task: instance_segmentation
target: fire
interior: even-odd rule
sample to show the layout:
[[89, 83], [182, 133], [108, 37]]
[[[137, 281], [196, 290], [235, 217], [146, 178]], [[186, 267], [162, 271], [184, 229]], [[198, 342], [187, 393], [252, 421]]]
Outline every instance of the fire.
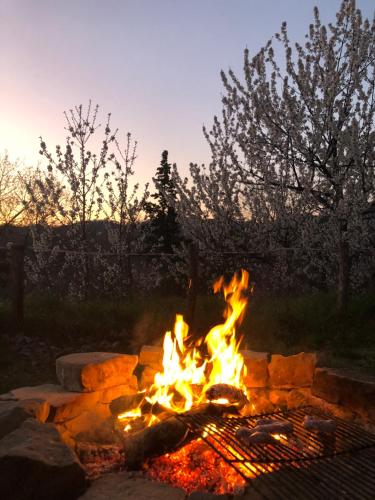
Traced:
[[247, 304], [247, 299], [243, 293], [248, 287], [248, 282], [249, 276], [246, 271], [242, 271], [240, 280], [235, 274], [229, 284], [225, 285], [224, 281], [222, 276], [214, 285], [214, 292], [217, 293], [223, 289], [225, 299], [227, 303], [227, 308], [224, 315], [225, 321], [223, 324], [213, 327], [207, 335], [205, 340], [211, 357], [209, 362], [212, 366], [212, 370], [206, 387], [220, 383], [225, 383], [246, 390], [242, 380], [244, 375], [244, 361], [242, 356], [239, 352], [239, 344], [241, 343], [236, 341], [236, 328], [242, 321]]
[[[163, 345], [163, 372], [159, 372], [155, 375], [154, 382], [150, 390], [150, 394], [146, 399], [152, 404], [157, 402], [163, 406], [178, 412], [190, 409], [195, 401], [193, 386], [202, 385], [205, 383], [205, 372], [207, 361], [203, 361], [201, 356], [195, 346], [191, 352], [187, 349], [188, 331], [188, 326], [184, 321], [183, 316], [178, 314], [176, 318], [173, 337], [171, 332], [166, 332]], [[175, 402], [174, 397], [179, 394], [180, 401]]]
[[[148, 395], [146, 399], [152, 404], [158, 403], [167, 408], [177, 412], [183, 412], [204, 401], [204, 394], [206, 389], [214, 384], [223, 383], [228, 384], [246, 391], [243, 379], [245, 372], [244, 360], [239, 351], [240, 342], [236, 340], [236, 330], [242, 321], [247, 304], [247, 299], [244, 293], [248, 287], [249, 277], [247, 271], [242, 270], [240, 276], [234, 275], [227, 285], [222, 277], [215, 282], [213, 289], [216, 294], [222, 289], [227, 306], [224, 316], [224, 323], [214, 326], [204, 339], [200, 339], [192, 349], [188, 347], [189, 337], [189, 327], [185, 322], [182, 315], [177, 314], [173, 332], [166, 332], [163, 345], [163, 371], [156, 374]], [[205, 347], [209, 355], [204, 358], [200, 351]], [[227, 403], [226, 398], [215, 401], [221, 403]]]
[[182, 488], [189, 494], [195, 491], [199, 491], [210, 492], [217, 495], [230, 494], [234, 494], [238, 495], [243, 493], [246, 485], [246, 481], [201, 439], [197, 439], [176, 452], [153, 459], [149, 461], [145, 464], [144, 469], [149, 477], [155, 480], [168, 483], [174, 486]]

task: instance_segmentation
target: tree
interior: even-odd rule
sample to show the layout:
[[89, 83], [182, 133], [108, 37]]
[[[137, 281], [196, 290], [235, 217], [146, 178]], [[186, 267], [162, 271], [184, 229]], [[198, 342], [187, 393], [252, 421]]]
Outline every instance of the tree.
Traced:
[[[101, 204], [103, 213], [106, 213], [107, 235], [111, 250], [115, 255], [115, 262], [111, 265], [107, 265], [106, 274], [107, 280], [113, 290], [118, 292], [122, 295], [125, 290], [131, 293], [133, 289], [133, 271], [130, 253], [142, 250], [144, 236], [141, 223], [144, 219], [144, 208], [149, 196], [147, 183], [142, 191], [138, 183], [132, 185], [131, 180], [135, 172], [134, 167], [136, 158], [137, 142], [132, 142], [131, 133], [127, 133], [125, 148], [122, 150], [119, 143], [115, 139], [115, 154], [111, 159], [114, 169], [105, 175], [106, 180], [104, 197]], [[138, 278], [137, 283], [143, 281]]]
[[29, 207], [26, 184], [34, 182], [37, 174], [30, 168], [26, 168], [17, 161], [13, 162], [9, 159], [7, 152], [4, 155], [0, 156], [0, 225], [3, 229], [9, 226], [18, 224], [23, 225], [29, 222]]
[[[366, 240], [366, 230], [360, 215], [374, 198], [375, 146], [374, 114], [375, 110], [375, 18], [371, 21], [363, 20], [354, 0], [344, 0], [333, 24], [321, 25], [318, 8], [314, 8], [314, 22], [310, 26], [304, 44], [295, 43], [293, 47], [289, 39], [286, 22], [282, 24], [281, 31], [251, 59], [247, 48], [244, 53], [244, 77], [243, 82], [230, 70], [221, 74], [225, 90], [222, 121], [215, 117], [212, 130], [203, 130], [211, 148], [213, 169], [227, 171], [239, 182], [241, 194], [251, 208], [255, 198], [262, 201], [263, 208], [275, 214], [272, 199], [282, 199], [285, 208], [298, 204], [312, 217], [324, 217], [334, 246], [327, 250], [335, 253], [337, 262], [337, 305], [340, 312], [345, 308], [348, 294], [351, 260], [360, 235]], [[284, 68], [277, 62], [274, 46], [275, 40], [282, 44], [285, 57]]]
[[168, 161], [168, 151], [163, 150], [160, 164], [153, 179], [156, 191], [151, 196], [156, 202], [149, 202], [145, 204], [146, 211], [150, 217], [152, 230], [152, 238], [156, 243], [157, 248], [164, 252], [169, 253], [173, 253], [173, 247], [181, 243], [181, 234], [174, 203], [176, 199], [176, 190], [171, 173], [171, 165]]

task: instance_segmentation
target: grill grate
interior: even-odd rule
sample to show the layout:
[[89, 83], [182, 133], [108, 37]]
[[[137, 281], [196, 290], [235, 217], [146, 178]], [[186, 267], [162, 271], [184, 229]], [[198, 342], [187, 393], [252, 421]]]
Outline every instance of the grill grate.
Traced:
[[179, 416], [196, 436], [201, 438], [257, 490], [262, 498], [324, 499], [329, 498], [356, 499], [375, 498], [375, 436], [355, 424], [336, 419], [337, 429], [333, 435], [319, 435], [305, 430], [302, 425], [305, 415], [316, 415], [326, 419], [332, 417], [314, 408], [306, 407], [295, 410], [282, 411], [266, 415], [276, 419], [286, 419], [293, 423], [294, 429], [293, 435], [286, 439], [282, 438], [274, 444], [255, 445], [250, 448], [241, 443], [235, 435], [236, 429], [241, 426], [254, 427], [259, 416], [226, 418], [203, 415], [183, 415]]

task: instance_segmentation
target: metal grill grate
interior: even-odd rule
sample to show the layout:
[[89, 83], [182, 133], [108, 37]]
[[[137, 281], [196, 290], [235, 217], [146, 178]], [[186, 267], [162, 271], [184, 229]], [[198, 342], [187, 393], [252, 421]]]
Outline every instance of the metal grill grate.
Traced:
[[314, 408], [306, 407], [300, 409], [274, 413], [267, 415], [275, 419], [286, 419], [294, 424], [294, 433], [286, 439], [281, 438], [275, 444], [255, 445], [250, 448], [241, 443], [235, 435], [236, 429], [241, 426], [254, 427], [259, 416], [227, 418], [204, 415], [183, 415], [179, 416], [196, 436], [201, 438], [257, 490], [261, 498], [294, 499], [357, 499], [375, 498], [375, 436], [355, 424], [336, 419], [337, 429], [333, 435], [320, 435], [305, 430], [302, 425], [305, 415], [315, 415], [327, 418], [333, 418]]

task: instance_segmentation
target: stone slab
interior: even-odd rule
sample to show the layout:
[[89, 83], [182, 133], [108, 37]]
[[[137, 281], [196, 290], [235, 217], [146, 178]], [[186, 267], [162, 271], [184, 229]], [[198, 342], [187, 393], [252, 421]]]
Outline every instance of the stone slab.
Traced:
[[48, 384], [31, 387], [26, 387], [13, 390], [11, 394], [19, 400], [32, 399], [38, 399], [47, 402], [51, 408], [49, 418], [50, 421], [63, 426], [63, 430], [68, 432], [73, 435], [84, 431], [90, 428], [94, 429], [100, 426], [110, 415], [109, 405], [111, 401], [119, 396], [136, 393], [138, 388], [136, 377], [132, 376], [130, 380], [131, 385], [121, 385], [94, 392], [87, 393], [73, 392], [65, 391], [60, 385]]
[[298, 354], [289, 356], [285, 356], [277, 354], [272, 356], [268, 368], [270, 377], [269, 382], [271, 388], [284, 388], [307, 387], [311, 386], [313, 379], [317, 358], [315, 353], [306, 353], [302, 352]]
[[33, 419], [28, 419], [18, 429], [7, 435], [0, 440], [0, 495], [2, 500], [73, 500], [83, 493], [86, 487], [85, 474], [73, 451], [61, 441], [59, 434], [53, 424], [43, 424]]
[[139, 364], [142, 365], [148, 366], [158, 371], [162, 370], [163, 352], [163, 348], [160, 346], [144, 345], [141, 349], [139, 356]]
[[310, 402], [310, 398], [311, 392], [310, 388], [300, 388], [298, 389], [294, 389], [290, 391], [289, 391], [287, 399], [287, 408], [290, 409], [294, 409], [308, 405]]
[[270, 355], [268, 352], [264, 352], [248, 350], [239, 350], [240, 354], [246, 359], [259, 360], [264, 360], [268, 361]]
[[26, 400], [22, 401], [0, 401], [0, 439], [17, 428], [26, 420], [32, 417], [41, 422], [45, 422], [48, 417], [50, 409], [49, 405], [46, 401], [40, 400]]
[[283, 409], [287, 407], [287, 403], [288, 395], [290, 391], [288, 390], [273, 389], [269, 391], [269, 400], [274, 404], [276, 408], [281, 409]]
[[330, 403], [337, 404], [360, 414], [374, 422], [375, 422], [375, 377], [367, 376], [352, 370], [335, 369], [325, 368], [316, 368], [312, 388], [312, 394]]
[[155, 374], [158, 373], [158, 370], [148, 366], [145, 366], [142, 371], [139, 384], [141, 390], [142, 390], [149, 387], [153, 384], [154, 380]]
[[115, 353], [99, 352], [91, 352], [87, 353], [75, 353], [63, 356], [56, 360], [56, 371], [57, 377], [61, 385], [68, 391], [81, 392], [92, 392], [107, 388], [125, 384], [132, 375], [135, 368], [138, 362], [138, 356]]
[[267, 387], [268, 383], [269, 376], [268, 371], [268, 353], [264, 352], [260, 352], [245, 350], [240, 351], [244, 359], [244, 362], [247, 372], [244, 378], [244, 382], [247, 388], [258, 388]]
[[91, 486], [79, 500], [168, 500], [184, 500], [186, 496], [184, 491], [166, 484], [152, 481], [143, 477], [136, 473], [134, 475], [131, 473], [124, 472], [115, 474], [111, 473], [104, 476], [93, 482]]

